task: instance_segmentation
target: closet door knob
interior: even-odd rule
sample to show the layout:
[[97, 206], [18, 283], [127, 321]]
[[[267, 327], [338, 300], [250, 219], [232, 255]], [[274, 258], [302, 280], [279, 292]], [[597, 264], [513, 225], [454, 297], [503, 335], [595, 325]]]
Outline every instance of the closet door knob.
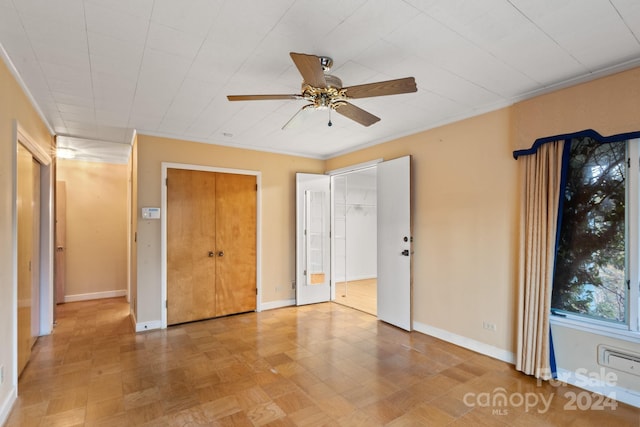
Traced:
[[214, 253], [213, 251], [209, 251], [208, 254], [209, 257], [214, 257]]
[[222, 257], [224, 256], [224, 252], [223, 251], [219, 251], [218, 253], [218, 257]]

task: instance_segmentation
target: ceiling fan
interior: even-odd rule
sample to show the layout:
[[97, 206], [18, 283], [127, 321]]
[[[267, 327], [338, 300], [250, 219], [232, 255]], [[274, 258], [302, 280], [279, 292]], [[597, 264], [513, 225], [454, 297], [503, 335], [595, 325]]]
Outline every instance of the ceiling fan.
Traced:
[[[303, 80], [300, 94], [246, 95], [227, 95], [229, 101], [304, 99], [311, 103], [302, 107], [297, 114], [283, 126], [283, 130], [290, 126], [299, 119], [302, 114], [315, 110], [334, 110], [340, 114], [365, 126], [369, 126], [377, 122], [380, 118], [348, 102], [353, 99], [417, 92], [415, 79], [411, 77], [346, 87], [342, 87], [342, 82], [338, 77], [324, 73], [329, 71], [334, 62], [329, 57], [290, 52], [290, 56], [302, 76]], [[330, 118], [327, 125], [332, 126]]]

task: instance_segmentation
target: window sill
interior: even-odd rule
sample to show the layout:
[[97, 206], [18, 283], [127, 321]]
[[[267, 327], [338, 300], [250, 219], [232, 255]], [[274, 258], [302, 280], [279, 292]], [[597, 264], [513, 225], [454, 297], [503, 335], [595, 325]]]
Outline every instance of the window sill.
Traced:
[[598, 335], [640, 344], [640, 332], [632, 331], [586, 322], [582, 320], [567, 318], [551, 315], [550, 318], [550, 324], [583, 331]]

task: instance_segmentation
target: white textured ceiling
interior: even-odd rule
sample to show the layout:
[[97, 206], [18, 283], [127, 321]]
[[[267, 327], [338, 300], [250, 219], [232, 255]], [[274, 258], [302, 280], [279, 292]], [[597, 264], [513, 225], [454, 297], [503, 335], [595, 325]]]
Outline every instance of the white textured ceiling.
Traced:
[[[68, 137], [66, 142], [82, 141], [84, 149], [105, 141], [101, 153], [131, 141], [132, 132], [322, 158], [399, 137], [494, 109], [558, 87], [640, 65], [640, 0], [181, 0], [0, 0], [0, 38], [5, 60], [15, 70], [55, 134]], [[305, 104], [304, 100], [228, 102], [226, 94], [300, 94], [301, 77], [288, 55], [291, 51], [332, 57], [335, 63], [331, 73], [340, 77], [345, 86], [414, 76], [419, 90], [415, 93], [354, 100], [354, 104], [382, 118], [380, 122], [366, 128], [340, 115], [332, 115], [333, 127], [327, 127], [328, 112], [318, 111], [300, 129], [280, 129]]]

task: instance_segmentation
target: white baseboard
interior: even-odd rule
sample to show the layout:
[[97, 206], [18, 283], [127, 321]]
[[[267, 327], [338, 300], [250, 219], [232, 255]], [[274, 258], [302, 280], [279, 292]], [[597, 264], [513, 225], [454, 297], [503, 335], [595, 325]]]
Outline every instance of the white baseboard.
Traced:
[[162, 329], [162, 322], [159, 320], [155, 321], [145, 322], [138, 323], [134, 312], [130, 310], [130, 315], [129, 317], [136, 333], [146, 331], [157, 329]]
[[12, 409], [17, 399], [17, 387], [12, 387], [4, 400], [0, 406], [0, 426], [4, 425], [8, 419]]
[[65, 303], [70, 302], [110, 298], [126, 296], [126, 290], [115, 290], [113, 291], [109, 291], [90, 293], [70, 295], [65, 295], [64, 300]]
[[482, 354], [511, 364], [515, 364], [515, 357], [514, 353], [487, 344], [431, 326], [414, 321], [413, 326], [414, 330], [440, 339]]
[[575, 372], [561, 368], [557, 368], [558, 380], [590, 392], [599, 394], [616, 400], [616, 401], [625, 403], [635, 407], [640, 408], [640, 392], [613, 385], [606, 384], [605, 381], [597, 380], [590, 376], [585, 381], [585, 375], [578, 376]]
[[292, 306], [296, 305], [296, 300], [294, 299], [289, 299], [287, 300], [282, 300], [263, 303], [261, 303], [259, 312], [260, 311], [265, 310], [269, 310], [288, 306]]
[[160, 320], [155, 320], [157, 321], [153, 321], [145, 322], [135, 323], [135, 331], [137, 332], [150, 331], [148, 330], [161, 329], [162, 327], [162, 321]]

